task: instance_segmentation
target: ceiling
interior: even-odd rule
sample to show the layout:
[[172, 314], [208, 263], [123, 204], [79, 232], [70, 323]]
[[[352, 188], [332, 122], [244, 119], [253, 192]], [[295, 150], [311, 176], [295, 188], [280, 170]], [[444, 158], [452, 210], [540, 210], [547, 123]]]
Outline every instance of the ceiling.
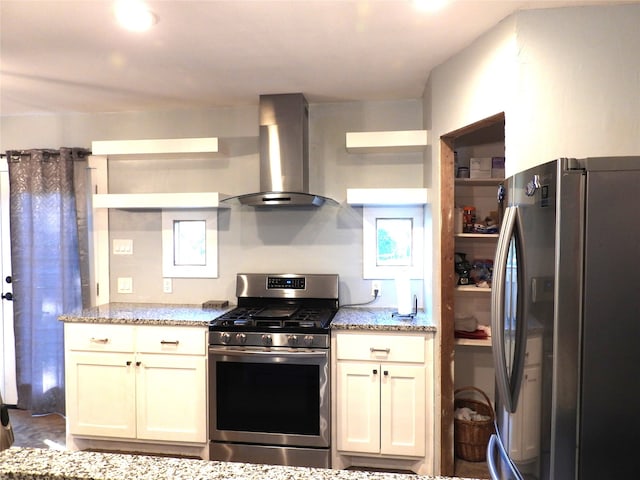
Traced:
[[518, 9], [562, 7], [567, 5], [622, 2], [584, 1], [451, 0], [449, 5], [435, 13], [417, 10], [411, 0], [232, 0], [222, 1], [152, 0], [147, 1], [159, 21], [148, 33], [131, 33], [116, 26], [110, 0], [0, 0], [0, 115], [11, 115], [56, 112], [104, 112], [187, 109], [258, 104], [259, 94], [303, 92], [311, 103], [348, 101], [413, 99], [421, 96], [430, 71]]

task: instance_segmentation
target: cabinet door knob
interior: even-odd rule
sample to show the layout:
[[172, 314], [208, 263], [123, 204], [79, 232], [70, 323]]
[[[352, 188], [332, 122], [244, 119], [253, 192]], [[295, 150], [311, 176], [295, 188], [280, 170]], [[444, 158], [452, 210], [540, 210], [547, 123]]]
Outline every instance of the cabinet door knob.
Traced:
[[133, 363], [131, 361], [127, 361], [126, 364], [128, 366], [129, 366]]
[[378, 370], [377, 369], [373, 369], [373, 374], [376, 375], [378, 374]]
[[383, 370], [383, 373], [386, 377], [389, 373], [389, 372], [385, 370], [384, 372]]
[[137, 361], [136, 363], [136, 367], [137, 365], [138, 367], [141, 365], [141, 361]]

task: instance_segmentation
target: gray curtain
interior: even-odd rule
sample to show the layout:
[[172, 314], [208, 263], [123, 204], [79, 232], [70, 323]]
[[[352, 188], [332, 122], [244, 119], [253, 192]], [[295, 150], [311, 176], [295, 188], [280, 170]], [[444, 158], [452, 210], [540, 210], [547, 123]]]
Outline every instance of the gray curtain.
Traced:
[[7, 151], [10, 188], [10, 219], [14, 305], [14, 325], [16, 344], [16, 368], [18, 391], [18, 407], [37, 413], [65, 413], [63, 324], [56, 319], [60, 314], [79, 309], [82, 305], [82, 291], [80, 249], [86, 250], [86, 193], [84, 184], [77, 186], [75, 178], [84, 178], [86, 170], [86, 157], [89, 152], [83, 149], [62, 148], [58, 150]]

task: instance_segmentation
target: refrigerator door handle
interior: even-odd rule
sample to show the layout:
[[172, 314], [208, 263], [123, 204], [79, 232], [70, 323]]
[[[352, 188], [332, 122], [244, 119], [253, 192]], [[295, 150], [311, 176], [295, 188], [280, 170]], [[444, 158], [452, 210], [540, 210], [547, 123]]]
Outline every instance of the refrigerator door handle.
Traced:
[[512, 366], [511, 379], [507, 367], [507, 362], [505, 350], [504, 328], [505, 316], [505, 296], [507, 263], [511, 240], [515, 239], [520, 259], [524, 258], [523, 231], [518, 206], [511, 206], [506, 209], [502, 227], [498, 241], [493, 274], [491, 306], [491, 325], [496, 382], [498, 393], [506, 410], [511, 413], [515, 412], [521, 382], [523, 373], [526, 337], [526, 330], [524, 320], [525, 291], [524, 282], [525, 278], [523, 261], [518, 262], [517, 269], [517, 282], [518, 288], [517, 297], [515, 333], [516, 337], [514, 356]]
[[509, 393], [503, 331], [504, 327], [506, 266], [509, 247], [515, 226], [515, 207], [507, 207], [504, 214], [503, 223], [497, 245], [493, 275], [491, 298], [491, 314], [492, 348], [494, 359], [496, 382], [498, 393], [507, 411], [511, 412], [513, 408], [511, 404], [511, 397]]
[[[487, 450], [487, 464], [489, 471], [492, 480], [523, 480], [522, 477], [509, 458], [503, 445], [499, 438], [496, 434], [492, 434], [489, 439]], [[501, 468], [498, 467], [498, 461]]]

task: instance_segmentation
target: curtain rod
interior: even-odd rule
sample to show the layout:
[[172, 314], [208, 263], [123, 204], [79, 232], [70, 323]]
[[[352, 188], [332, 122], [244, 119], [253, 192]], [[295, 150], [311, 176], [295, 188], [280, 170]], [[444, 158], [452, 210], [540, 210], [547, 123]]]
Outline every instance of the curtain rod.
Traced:
[[[9, 150], [8, 153], [10, 154], [0, 152], [0, 158], [6, 157], [7, 159], [11, 155], [23, 155], [28, 153], [28, 150]], [[92, 151], [81, 147], [68, 147], [71, 151], [82, 152], [83, 156], [92, 155]], [[59, 150], [51, 149], [32, 149], [35, 150], [40, 150], [52, 152], [56, 152], [53, 154], [60, 154]]]

